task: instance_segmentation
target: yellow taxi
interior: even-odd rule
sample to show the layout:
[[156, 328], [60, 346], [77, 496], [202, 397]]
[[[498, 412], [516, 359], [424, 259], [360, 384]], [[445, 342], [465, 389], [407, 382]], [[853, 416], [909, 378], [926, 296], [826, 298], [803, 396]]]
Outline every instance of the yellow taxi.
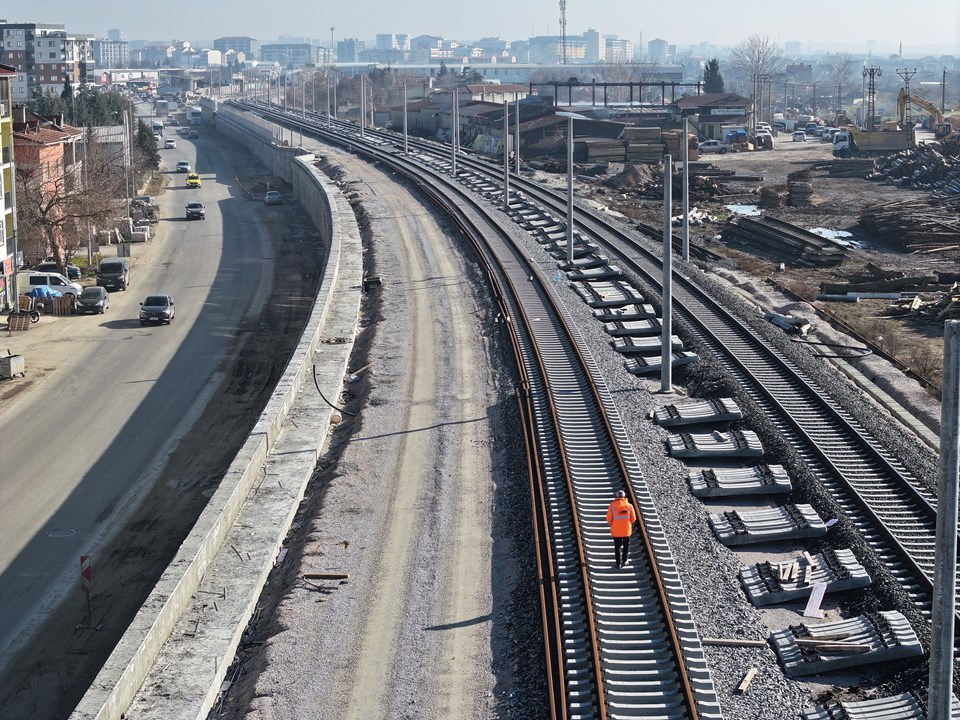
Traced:
[[200, 176], [196, 173], [190, 173], [187, 175], [186, 182], [186, 188], [201, 188], [201, 181]]

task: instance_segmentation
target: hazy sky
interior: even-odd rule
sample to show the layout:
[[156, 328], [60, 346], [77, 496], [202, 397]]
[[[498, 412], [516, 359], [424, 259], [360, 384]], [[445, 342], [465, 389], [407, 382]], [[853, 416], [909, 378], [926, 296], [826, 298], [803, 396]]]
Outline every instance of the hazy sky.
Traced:
[[[309, 36], [329, 43], [331, 25], [336, 39], [351, 37], [367, 40], [379, 33], [427, 34], [466, 40], [495, 35], [509, 40], [560, 33], [559, 0], [482, 0], [478, 2], [452, 2], [448, 0], [359, 0], [330, 2], [299, 0], [166, 0], [159, 2], [131, 0], [1, 0], [0, 17], [12, 22], [64, 23], [70, 31], [104, 36], [109, 28], [122, 28], [126, 39], [207, 41], [224, 35], [248, 35], [266, 42], [282, 35]], [[647, 41], [658, 37], [682, 45], [706, 41], [721, 46], [732, 44], [752, 34], [767, 35], [780, 42], [801, 41], [810, 49], [832, 44], [873, 48], [878, 52], [889, 52], [902, 42], [904, 57], [924, 53], [923, 47], [938, 46], [940, 51], [960, 55], [960, 2], [956, 0], [923, 0], [914, 4], [900, 0], [794, 0], [787, 3], [758, 0], [567, 0], [567, 34], [576, 36], [591, 27], [606, 34]]]

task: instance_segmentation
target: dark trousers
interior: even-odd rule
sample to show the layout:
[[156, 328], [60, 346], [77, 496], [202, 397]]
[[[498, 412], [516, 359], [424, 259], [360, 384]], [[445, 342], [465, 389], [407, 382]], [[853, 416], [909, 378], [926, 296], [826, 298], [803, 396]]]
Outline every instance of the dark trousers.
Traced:
[[628, 556], [629, 542], [630, 539], [628, 535], [627, 537], [613, 537], [615, 548], [615, 557], [618, 567], [626, 564]]

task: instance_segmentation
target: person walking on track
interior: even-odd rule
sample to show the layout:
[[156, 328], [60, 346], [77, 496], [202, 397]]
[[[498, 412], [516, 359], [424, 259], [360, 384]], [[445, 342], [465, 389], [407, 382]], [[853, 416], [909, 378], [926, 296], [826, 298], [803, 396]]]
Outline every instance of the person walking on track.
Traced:
[[617, 492], [616, 497], [609, 505], [606, 516], [607, 523], [614, 541], [616, 562], [618, 567], [622, 568], [626, 565], [628, 557], [629, 539], [632, 533], [633, 525], [637, 520], [636, 511], [626, 498], [626, 493], [622, 490]]

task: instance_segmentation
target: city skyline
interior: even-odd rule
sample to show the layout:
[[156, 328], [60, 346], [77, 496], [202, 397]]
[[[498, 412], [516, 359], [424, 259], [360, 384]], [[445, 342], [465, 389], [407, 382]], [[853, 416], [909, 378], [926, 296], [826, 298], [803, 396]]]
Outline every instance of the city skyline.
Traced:
[[[332, 26], [335, 40], [347, 38], [370, 39], [379, 33], [406, 33], [412, 36], [431, 35], [465, 41], [488, 37], [518, 40], [536, 35], [560, 35], [560, 9], [557, 1], [521, 5], [505, 0], [490, 0], [471, 9], [472, 13], [445, 13], [446, 6], [427, 1], [416, 5], [357, 3], [319, 10], [314, 3], [292, 0], [267, 13], [263, 4], [240, 0], [230, 3], [228, 13], [222, 7], [175, 0], [164, 3], [161, 11], [150, 11], [148, 6], [108, 0], [94, 0], [87, 3], [47, 0], [40, 11], [23, 0], [13, 0], [1, 14], [9, 22], [61, 23], [71, 32], [106, 37], [108, 28], [120, 28], [127, 40], [166, 41], [170, 40], [211, 41], [220, 36], [244, 35], [267, 41], [283, 36], [308, 36], [328, 44]], [[589, 4], [567, 1], [567, 36], [578, 36], [590, 28], [626, 39], [647, 42], [658, 37], [682, 47], [706, 43], [719, 47], [730, 46], [753, 34], [766, 35], [780, 44], [799, 42], [807, 53], [829, 48], [883, 54], [897, 52], [902, 43], [904, 57], [938, 54], [960, 55], [960, 4], [953, 0], [930, 0], [911, 16], [891, 0], [878, 0], [865, 9], [862, 3], [809, 2], [786, 7], [743, 2], [720, 4], [703, 0], [687, 0], [682, 15], [671, 5], [625, 7], [621, 0], [595, 0]]]

